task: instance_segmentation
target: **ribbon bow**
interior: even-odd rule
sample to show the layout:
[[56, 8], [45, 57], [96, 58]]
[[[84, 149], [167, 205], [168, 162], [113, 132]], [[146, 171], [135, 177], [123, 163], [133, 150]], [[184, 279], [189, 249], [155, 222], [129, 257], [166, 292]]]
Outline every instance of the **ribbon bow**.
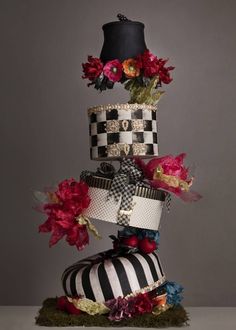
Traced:
[[112, 184], [107, 198], [109, 201], [112, 197], [117, 203], [121, 199], [120, 207], [118, 213], [117, 224], [125, 226], [129, 225], [131, 215], [133, 211], [134, 205], [133, 201], [133, 197], [137, 185], [142, 185], [141, 180], [143, 176], [143, 173], [131, 159], [122, 159], [120, 169], [113, 179]]

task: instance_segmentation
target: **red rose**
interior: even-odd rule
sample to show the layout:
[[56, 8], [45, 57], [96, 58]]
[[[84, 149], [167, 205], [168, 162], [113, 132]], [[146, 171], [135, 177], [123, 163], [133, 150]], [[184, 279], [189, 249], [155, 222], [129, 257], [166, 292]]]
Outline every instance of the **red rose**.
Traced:
[[90, 56], [88, 56], [88, 62], [82, 64], [84, 76], [83, 74], [82, 78], [85, 79], [90, 79], [88, 80], [93, 81], [98, 77], [99, 77], [102, 72], [103, 68], [103, 65], [100, 59]]

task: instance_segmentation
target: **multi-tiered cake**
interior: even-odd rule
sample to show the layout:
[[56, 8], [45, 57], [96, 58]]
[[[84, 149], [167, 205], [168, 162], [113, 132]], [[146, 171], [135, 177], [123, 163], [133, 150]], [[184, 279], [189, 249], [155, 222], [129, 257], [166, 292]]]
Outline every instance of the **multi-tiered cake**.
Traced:
[[[44, 198], [43, 210], [49, 218], [40, 227], [40, 232], [52, 232], [50, 246], [65, 236], [68, 243], [76, 246], [78, 250], [82, 250], [89, 241], [88, 231], [101, 238], [92, 221], [96, 219], [113, 223], [122, 226], [116, 237], [112, 236], [113, 248], [77, 262], [63, 271], [62, 282], [65, 295], [57, 300], [58, 309], [70, 314], [79, 314], [78, 319], [87, 314], [92, 318], [97, 314], [104, 315], [111, 321], [120, 321], [148, 315], [157, 319], [180, 303], [182, 288], [175, 283], [167, 281], [157, 251], [159, 240], [159, 225], [164, 203], [169, 210], [171, 193], [186, 201], [197, 200], [199, 195], [189, 190], [193, 179], [188, 177], [188, 169], [183, 165], [184, 153], [176, 157], [170, 156], [158, 157], [157, 103], [163, 93], [161, 89], [162, 85], [171, 82], [170, 72], [174, 68], [165, 66], [167, 61], [156, 57], [147, 49], [144, 37], [144, 25], [139, 22], [134, 22], [119, 14], [119, 21], [103, 25], [104, 43], [100, 58], [88, 56], [88, 62], [83, 64], [84, 79], [89, 79], [89, 84], [102, 91], [113, 87], [119, 81], [130, 93], [130, 101], [125, 104], [111, 104], [95, 106], [88, 109], [91, 159], [102, 161], [96, 172], [82, 171], [79, 182], [74, 179], [64, 180], [53, 190], [43, 193], [37, 193], [37, 197]], [[109, 161], [115, 160], [121, 164], [117, 171]]]

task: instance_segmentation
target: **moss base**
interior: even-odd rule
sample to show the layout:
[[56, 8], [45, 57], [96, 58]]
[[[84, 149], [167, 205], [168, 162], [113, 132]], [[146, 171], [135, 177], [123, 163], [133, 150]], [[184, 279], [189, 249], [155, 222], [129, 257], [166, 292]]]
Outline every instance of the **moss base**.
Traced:
[[55, 326], [62, 327], [71, 326], [100, 327], [134, 327], [153, 328], [174, 327], [172, 326], [179, 327], [187, 324], [188, 318], [187, 313], [184, 308], [180, 305], [174, 307], [168, 310], [157, 316], [155, 316], [152, 314], [145, 314], [131, 319], [125, 320], [118, 322], [113, 322], [108, 320], [107, 316], [103, 315], [99, 315], [91, 316], [87, 314], [76, 315], [72, 315], [62, 311], [56, 309], [56, 298], [49, 298], [44, 301], [42, 308], [39, 310], [39, 314], [36, 318], [36, 324], [43, 326]]

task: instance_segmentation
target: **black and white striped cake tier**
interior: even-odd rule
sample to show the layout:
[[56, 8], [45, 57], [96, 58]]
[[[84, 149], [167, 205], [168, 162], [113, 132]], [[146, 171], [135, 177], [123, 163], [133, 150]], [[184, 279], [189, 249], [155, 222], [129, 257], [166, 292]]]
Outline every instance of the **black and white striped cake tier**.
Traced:
[[156, 252], [145, 254], [139, 252], [131, 254], [127, 254], [120, 256], [109, 257], [108, 255], [113, 250], [109, 250], [78, 262], [67, 268], [62, 275], [62, 282], [64, 291], [67, 296], [82, 296], [97, 302], [103, 302], [120, 296], [123, 297], [134, 295], [140, 292], [146, 292], [151, 291], [157, 288], [165, 282], [165, 278], [159, 258]]
[[109, 105], [93, 107], [88, 110], [90, 125], [89, 124], [90, 136], [90, 149], [91, 159], [96, 160], [115, 159], [125, 157], [141, 156], [145, 158], [156, 156], [158, 155], [157, 124], [156, 117], [156, 108], [153, 106], [142, 104], [115, 104], [113, 105]]

